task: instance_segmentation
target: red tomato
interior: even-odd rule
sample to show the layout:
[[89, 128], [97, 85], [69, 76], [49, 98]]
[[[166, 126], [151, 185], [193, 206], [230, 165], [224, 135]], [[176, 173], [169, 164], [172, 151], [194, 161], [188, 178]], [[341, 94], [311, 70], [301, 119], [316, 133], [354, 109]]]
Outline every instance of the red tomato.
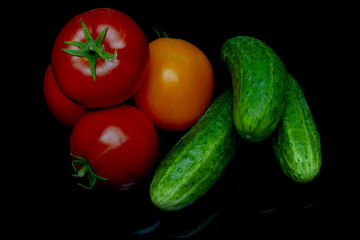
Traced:
[[83, 176], [87, 171], [91, 189], [94, 185], [96, 179], [108, 179], [100, 182], [113, 189], [123, 190], [130, 187], [141, 179], [148, 173], [156, 159], [158, 152], [158, 138], [156, 130], [151, 121], [142, 111], [132, 106], [123, 104], [115, 107], [99, 110], [88, 113], [78, 121], [73, 130], [70, 139], [70, 149], [73, 156], [73, 161], [79, 170], [77, 176]]
[[45, 73], [43, 83], [43, 88], [44, 98], [47, 106], [49, 110], [56, 119], [64, 125], [69, 127], [73, 127], [82, 116], [88, 112], [86, 108], [73, 102], [66, 97], [60, 90], [57, 85], [52, 72], [51, 65], [49, 65]]
[[160, 38], [150, 43], [150, 64], [147, 76], [143, 84], [134, 96], [134, 101], [137, 107], [138, 107], [148, 114], [158, 128], [171, 131], [185, 130], [196, 122], [201, 115], [205, 112], [211, 101], [214, 89], [214, 76], [212, 67], [210, 62], [203, 52], [198, 48], [185, 40], [166, 38]]
[[53, 46], [51, 57], [51, 63], [55, 79], [60, 89], [67, 97], [80, 104], [86, 107], [93, 108], [100, 108], [112, 106], [118, 104], [131, 97], [142, 83], [142, 75], [148, 63], [148, 43], [145, 35], [138, 25], [128, 16], [118, 11], [111, 9], [96, 9], [79, 15], [70, 20], [63, 28], [58, 35]]

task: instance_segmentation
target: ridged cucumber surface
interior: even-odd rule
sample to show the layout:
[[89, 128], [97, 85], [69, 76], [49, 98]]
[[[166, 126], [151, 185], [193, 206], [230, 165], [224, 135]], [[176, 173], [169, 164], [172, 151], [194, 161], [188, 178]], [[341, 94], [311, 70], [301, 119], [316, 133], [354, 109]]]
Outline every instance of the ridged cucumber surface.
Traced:
[[255, 38], [246, 36], [237, 36], [226, 41], [221, 48], [221, 57], [227, 66], [232, 78], [234, 122], [236, 129], [241, 137], [248, 141], [255, 142], [260, 141], [270, 136], [277, 126], [281, 118], [284, 106], [287, 72], [283, 63], [273, 50], [263, 42]]
[[156, 171], [150, 187], [150, 196], [154, 205], [165, 211], [172, 211], [179, 210], [191, 204], [207, 192], [219, 178], [234, 155], [239, 142], [239, 138], [233, 125], [232, 96], [231, 90], [229, 89], [216, 98], [204, 114], [192, 128], [179, 140], [162, 161]]
[[295, 79], [289, 74], [289, 82], [287, 94], [287, 103], [285, 111], [277, 133], [273, 139], [275, 154], [279, 162], [284, 173], [291, 179], [296, 182], [305, 183], [313, 181], [318, 175], [320, 171], [322, 161], [321, 158], [321, 148], [320, 137], [315, 122], [311, 113], [304, 94], [301, 88]]

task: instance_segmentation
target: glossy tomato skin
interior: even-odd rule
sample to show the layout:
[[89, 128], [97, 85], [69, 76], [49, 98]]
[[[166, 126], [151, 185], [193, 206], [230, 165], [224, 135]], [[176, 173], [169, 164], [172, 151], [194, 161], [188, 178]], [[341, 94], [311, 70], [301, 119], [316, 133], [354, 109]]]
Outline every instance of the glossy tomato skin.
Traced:
[[137, 106], [150, 116], [156, 126], [161, 129], [171, 131], [180, 131], [188, 128], [195, 123], [198, 119], [206, 110], [210, 104], [213, 95], [214, 87], [214, 73], [210, 62], [203, 52], [195, 46], [184, 40], [168, 38], [160, 38], [153, 41], [149, 44], [150, 52], [150, 63], [148, 73], [143, 84], [134, 96], [134, 101]]
[[50, 64], [46, 69], [43, 81], [43, 89], [44, 99], [49, 110], [56, 119], [61, 123], [70, 128], [74, 126], [81, 117], [87, 113], [87, 109], [82, 106], [77, 104], [70, 100], [62, 93], [57, 85], [52, 72]]
[[[90, 108], [100, 108], [112, 106], [118, 104], [131, 97], [142, 83], [142, 75], [148, 63], [148, 42], [145, 35], [138, 25], [128, 16], [116, 10], [100, 8], [79, 15], [70, 20], [59, 33], [54, 43], [51, 55], [51, 63], [54, 75], [60, 89], [67, 97], [84, 106]], [[69, 49], [78, 50], [78, 47], [64, 43], [71, 41], [82, 42], [86, 42], [85, 35], [82, 28], [81, 19], [88, 29], [92, 38], [97, 39], [100, 33], [108, 26], [102, 43], [106, 52], [114, 54], [116, 50], [116, 59], [110, 60], [105, 60], [99, 56], [95, 64], [96, 80], [95, 82], [90, 70], [89, 61], [84, 57], [74, 56], [63, 51], [62, 49]]]
[[112, 189], [124, 190], [130, 187], [141, 179], [149, 172], [157, 157], [159, 145], [156, 129], [150, 119], [141, 110], [129, 105], [123, 104], [115, 107], [99, 110], [87, 113], [76, 125], [73, 130], [70, 139], [70, 149], [72, 154], [86, 159], [95, 174], [109, 180], [101, 180], [102, 184]]

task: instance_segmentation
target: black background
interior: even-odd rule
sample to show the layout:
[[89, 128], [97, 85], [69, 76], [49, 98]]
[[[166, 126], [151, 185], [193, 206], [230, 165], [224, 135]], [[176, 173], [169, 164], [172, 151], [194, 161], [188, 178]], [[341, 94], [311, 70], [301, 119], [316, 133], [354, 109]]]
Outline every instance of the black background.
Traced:
[[[5, 47], [11, 50], [11, 65], [6, 71], [13, 74], [10, 79], [11, 106], [6, 110], [6, 118], [10, 123], [3, 126], [9, 134], [6, 150], [10, 155], [7, 160], [10, 176], [6, 178], [13, 193], [6, 195], [10, 203], [20, 200], [15, 206], [11, 205], [10, 224], [21, 226], [24, 232], [36, 236], [42, 235], [65, 236], [116, 236], [121, 239], [168, 239], [183, 235], [195, 228], [211, 215], [215, 219], [201, 231], [193, 235], [188, 239], [311, 239], [335, 233], [338, 229], [331, 224], [342, 220], [335, 217], [337, 204], [334, 200], [340, 186], [337, 180], [337, 158], [333, 130], [336, 123], [337, 102], [334, 96], [336, 89], [333, 83], [340, 80], [337, 72], [339, 60], [334, 57], [339, 51], [338, 37], [347, 34], [345, 14], [347, 10], [338, 6], [323, 6], [288, 4], [273, 5], [235, 3], [223, 1], [196, 5], [191, 2], [146, 3], [115, 1], [88, 2], [81, 4], [48, 2], [37, 6], [23, 4], [21, 10], [12, 7], [12, 20], [21, 19], [6, 24], [7, 33], [5, 39], [13, 41]], [[191, 206], [178, 212], [167, 213], [154, 208], [148, 196], [148, 189], [154, 170], [161, 159], [184, 132], [168, 133], [159, 130], [160, 144], [159, 158], [152, 172], [134, 188], [125, 192], [86, 191], [78, 187], [72, 178], [68, 142], [72, 130], [59, 124], [47, 110], [42, 93], [42, 82], [46, 67], [50, 62], [50, 52], [57, 34], [71, 18], [81, 13], [99, 7], [109, 7], [121, 11], [134, 19], [143, 30], [150, 42], [156, 38], [153, 28], [165, 31], [170, 37], [184, 39], [198, 47], [210, 58], [215, 74], [215, 97], [231, 85], [231, 79], [225, 66], [220, 59], [220, 47], [227, 39], [239, 35], [247, 35], [260, 39], [273, 49], [283, 61], [287, 69], [298, 81], [304, 91], [321, 137], [323, 165], [319, 177], [313, 182], [305, 185], [297, 184], [285, 177], [275, 159], [270, 138], [260, 143], [249, 143], [242, 141], [237, 154], [219, 180], [210, 191]], [[159, 220], [159, 227], [146, 235], [136, 235], [131, 233], [144, 228]], [[131, 99], [127, 103], [132, 104]]]

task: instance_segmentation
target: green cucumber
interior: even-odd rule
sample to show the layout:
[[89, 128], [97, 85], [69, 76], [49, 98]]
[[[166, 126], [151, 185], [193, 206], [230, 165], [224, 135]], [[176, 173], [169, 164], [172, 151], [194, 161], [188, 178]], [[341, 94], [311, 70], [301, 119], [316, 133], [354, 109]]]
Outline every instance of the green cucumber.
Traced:
[[280, 121], [284, 106], [287, 72], [281, 59], [275, 54], [273, 50], [264, 43], [258, 39], [246, 36], [239, 36], [230, 39], [225, 42], [221, 49], [221, 57], [227, 66], [232, 78], [233, 94], [233, 116], [236, 129], [241, 137], [248, 141], [255, 142], [263, 140], [271, 135]]
[[191, 204], [207, 192], [219, 178], [234, 155], [239, 142], [239, 138], [233, 125], [232, 110], [232, 91], [229, 89], [216, 98], [204, 114], [190, 130], [179, 140], [162, 161], [156, 171], [150, 187], [150, 196], [154, 205], [165, 211], [172, 211], [179, 210]]
[[322, 161], [321, 158], [321, 150], [320, 137], [314, 120], [302, 90], [295, 79], [289, 74], [288, 80], [289, 80], [287, 95], [287, 105], [280, 124], [276, 134], [273, 138], [273, 143], [275, 154], [279, 162], [284, 173], [295, 182], [304, 183], [310, 182], [316, 178], [320, 171]]

